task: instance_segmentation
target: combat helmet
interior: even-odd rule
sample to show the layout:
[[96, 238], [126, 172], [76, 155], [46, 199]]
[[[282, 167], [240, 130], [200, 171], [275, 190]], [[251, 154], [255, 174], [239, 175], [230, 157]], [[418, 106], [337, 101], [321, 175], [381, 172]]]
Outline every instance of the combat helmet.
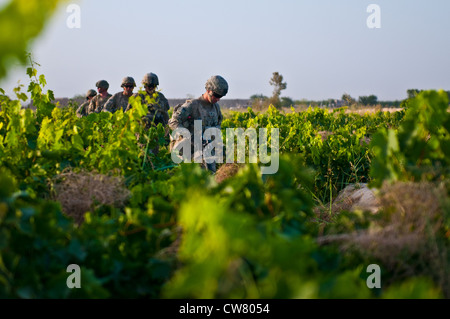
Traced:
[[109, 83], [105, 80], [101, 80], [97, 82], [96, 85], [97, 88], [101, 88], [108, 89], [109, 87]]
[[134, 78], [128, 76], [124, 78], [123, 79], [121, 85], [121, 87], [123, 87], [127, 84], [132, 84], [130, 85], [136, 86], [136, 84]]
[[152, 73], [147, 73], [144, 77], [142, 81], [142, 84], [150, 86], [155, 86], [155, 87], [159, 85], [159, 82], [158, 77], [156, 74]]
[[85, 97], [86, 97], [87, 100], [89, 97], [93, 97], [97, 95], [97, 92], [95, 90], [91, 89], [89, 90], [88, 90]]
[[206, 90], [210, 90], [217, 94], [221, 96], [225, 96], [227, 94], [228, 90], [228, 84], [226, 80], [222, 77], [218, 75], [215, 75], [208, 79], [205, 85]]

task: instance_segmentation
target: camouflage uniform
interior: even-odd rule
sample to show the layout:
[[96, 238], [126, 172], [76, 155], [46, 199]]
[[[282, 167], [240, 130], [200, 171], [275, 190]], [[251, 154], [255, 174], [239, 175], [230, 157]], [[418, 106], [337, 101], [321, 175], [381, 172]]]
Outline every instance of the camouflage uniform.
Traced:
[[[220, 129], [223, 118], [219, 104], [217, 103], [212, 104], [202, 96], [194, 100], [188, 100], [182, 105], [174, 111], [172, 117], [169, 121], [169, 125], [170, 129], [174, 130], [177, 128], [184, 128], [188, 129], [191, 135], [191, 159], [195, 158], [194, 157], [194, 120], [202, 120], [202, 136], [206, 128], [211, 127], [215, 127]], [[216, 172], [216, 163], [207, 164], [203, 159], [202, 167], [207, 169], [214, 173]], [[169, 147], [171, 151], [179, 140], [171, 140]]]
[[108, 95], [104, 98], [99, 94], [94, 97], [91, 101], [89, 105], [88, 112], [88, 114], [93, 113], [97, 113], [101, 112], [104, 105], [112, 95], [108, 93], [107, 92], [107, 91], [109, 87], [109, 83], [105, 80], [99, 80], [101, 81], [97, 81], [96, 86], [98, 88], [100, 88], [104, 90], [107, 94]]
[[[141, 83], [145, 86], [145, 91], [141, 91], [132, 95], [135, 98], [140, 97], [142, 105], [148, 105], [148, 113], [143, 118], [146, 128], [162, 123], [164, 126], [167, 125], [169, 119], [168, 112], [170, 108], [168, 101], [162, 93], [156, 91], [156, 88], [159, 84], [159, 80], [157, 75], [153, 73], [146, 73]], [[153, 100], [154, 99], [156, 103], [151, 103], [147, 102], [148, 98]], [[133, 105], [129, 104], [126, 110], [127, 111], [131, 109]]]
[[121, 109], [125, 112], [127, 108], [129, 100], [129, 97], [124, 94], [124, 92], [118, 92], [108, 99], [106, 103], [104, 105], [102, 111], [112, 112], [113, 113]]
[[88, 109], [90, 102], [91, 101], [87, 101], [80, 105], [76, 112], [77, 116], [80, 118], [88, 115]]
[[108, 93], [106, 97], [104, 98], [99, 94], [94, 97], [91, 101], [89, 105], [88, 114], [93, 113], [98, 113], [102, 111], [103, 107], [108, 100], [108, 99], [112, 97], [112, 95]]
[[189, 130], [192, 137], [194, 133], [194, 120], [202, 120], [202, 132], [208, 127], [216, 127], [220, 129], [223, 118], [219, 104], [217, 103], [212, 104], [202, 96], [197, 99], [192, 100], [188, 100], [176, 110], [174, 112], [168, 124], [171, 129], [174, 130], [179, 127], [185, 128]]
[[[170, 108], [169, 102], [165, 96], [160, 92], [154, 92], [158, 95], [155, 99], [156, 103], [151, 103], [147, 104], [146, 99], [149, 96], [147, 92], [140, 92], [132, 95], [136, 98], [140, 96], [142, 105], [147, 105], [148, 107], [148, 112], [146, 116], [144, 116], [144, 120], [146, 123], [146, 127], [149, 128], [153, 122], [156, 126], [159, 122], [166, 126], [168, 124], [169, 118], [168, 112]], [[126, 110], [127, 111], [131, 109], [133, 105], [129, 104]]]
[[[194, 152], [194, 120], [202, 120], [202, 136], [206, 128], [213, 127], [220, 129], [223, 119], [219, 104], [210, 102], [203, 96], [193, 100], [188, 100], [180, 106], [175, 108], [171, 118], [168, 123], [171, 130], [175, 130], [178, 128], [183, 128], [188, 129], [191, 135], [191, 158], [193, 158]], [[221, 97], [225, 96], [228, 91], [228, 83], [220, 76], [212, 76], [206, 83], [205, 87], [207, 91], [211, 91]], [[202, 167], [207, 169], [214, 173], [216, 172], [216, 163], [207, 164], [203, 159]], [[170, 145], [170, 150], [172, 150], [179, 140], [171, 140]]]
[[[165, 126], [166, 140], [166, 145], [169, 142], [168, 137], [169, 129], [167, 126], [169, 118], [168, 112], [170, 108], [168, 100], [162, 93], [157, 91], [156, 89], [159, 84], [159, 80], [157, 74], [152, 73], [145, 74], [141, 83], [145, 86], [145, 91], [140, 91], [137, 93], [133, 94], [134, 99], [140, 98], [142, 105], [147, 105], [148, 113], [142, 117], [146, 129], [150, 129], [152, 126], [156, 126], [160, 123]], [[151, 150], [154, 155], [158, 154], [159, 150], [159, 141], [157, 141], [156, 146]], [[129, 104], [126, 110], [127, 111], [132, 108], [132, 104]]]
[[[132, 77], [128, 76], [122, 79], [121, 87], [124, 88], [124, 91], [115, 94], [109, 99], [108, 100], [103, 107], [102, 111], [107, 112], [111, 112], [113, 113], [120, 109], [121, 109], [125, 112], [127, 108], [129, 101], [129, 96], [132, 96], [130, 95], [126, 95], [127, 88], [133, 87], [133, 90], [136, 85], [135, 81]], [[132, 94], [132, 90], [128, 92], [130, 93], [128, 94]]]
[[80, 117], [87, 116], [88, 114], [88, 109], [90, 102], [89, 97], [93, 97], [96, 96], [97, 92], [96, 91], [91, 89], [86, 94], [86, 101], [80, 105], [78, 109], [76, 111], [77, 117], [82, 118]]

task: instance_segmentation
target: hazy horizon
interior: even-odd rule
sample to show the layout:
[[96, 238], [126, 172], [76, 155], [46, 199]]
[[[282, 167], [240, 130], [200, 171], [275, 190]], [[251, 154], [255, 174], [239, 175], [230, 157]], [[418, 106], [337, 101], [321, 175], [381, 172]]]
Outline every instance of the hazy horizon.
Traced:
[[[375, 94], [381, 102], [406, 99], [406, 89], [439, 89], [450, 90], [450, 44], [448, 40], [450, 2], [442, 0], [426, 1], [421, 0], [375, 1], [348, 0], [341, 3], [332, 0], [312, 1], [284, 0], [279, 1], [253, 0], [219, 2], [199, 0], [183, 1], [179, 0], [153, 1], [134, 0], [124, 3], [117, 0], [97, 0], [93, 1], [70, 1], [60, 6], [45, 30], [29, 47], [35, 61], [40, 64], [37, 73], [45, 75], [48, 83], [45, 88], [53, 91], [56, 98], [72, 98], [94, 87], [97, 80], [108, 80], [111, 94], [121, 91], [120, 84], [123, 77], [132, 76], [139, 86], [145, 73], [152, 72], [158, 75], [162, 94], [173, 99], [200, 96], [204, 91], [204, 84], [211, 75], [220, 74], [228, 81], [230, 89], [226, 99], [246, 99], [255, 94], [272, 95], [273, 87], [268, 84], [273, 72], [280, 72], [288, 86], [280, 95], [295, 100], [315, 100], [340, 99], [345, 92], [355, 98]], [[19, 80], [27, 86], [26, 66], [15, 65], [0, 85], [10, 95]], [[369, 4], [377, 4], [380, 9], [381, 28], [369, 28], [366, 21], [373, 13], [367, 11]], [[68, 23], [71, 13], [66, 11], [70, 4], [78, 4], [80, 9], [80, 28], [69, 28]]]

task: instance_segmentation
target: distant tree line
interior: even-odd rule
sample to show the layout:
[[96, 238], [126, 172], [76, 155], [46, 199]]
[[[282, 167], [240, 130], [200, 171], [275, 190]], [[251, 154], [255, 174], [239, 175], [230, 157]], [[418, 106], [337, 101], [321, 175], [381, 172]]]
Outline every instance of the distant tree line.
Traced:
[[[250, 97], [252, 108], [259, 110], [266, 109], [270, 104], [278, 108], [297, 106], [328, 107], [350, 106], [355, 107], [371, 106], [392, 107], [404, 107], [409, 99], [413, 98], [423, 90], [415, 89], [407, 89], [407, 98], [403, 100], [385, 101], [380, 101], [376, 95], [360, 96], [356, 99], [346, 92], [342, 95], [340, 100], [335, 99], [317, 100], [308, 100], [304, 99], [300, 100], [294, 100], [289, 97], [281, 97], [281, 91], [287, 88], [287, 83], [283, 81], [283, 76], [277, 72], [274, 72], [269, 82], [274, 88], [273, 94], [271, 97], [260, 94], [255, 94]], [[450, 91], [446, 91], [449, 96], [450, 101]]]

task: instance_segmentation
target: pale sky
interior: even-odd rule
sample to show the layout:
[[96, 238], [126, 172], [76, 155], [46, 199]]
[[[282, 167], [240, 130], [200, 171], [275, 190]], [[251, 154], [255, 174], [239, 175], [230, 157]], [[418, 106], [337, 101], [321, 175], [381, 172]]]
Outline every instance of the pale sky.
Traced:
[[[450, 0], [340, 0], [229, 0], [225, 1], [185, 0], [161, 0], [155, 1], [133, 0], [85, 0], [66, 3], [60, 6], [41, 36], [30, 45], [34, 58], [40, 65], [37, 72], [45, 74], [48, 84], [46, 88], [53, 90], [56, 97], [72, 97], [93, 88], [98, 80], [105, 79], [110, 83], [109, 93], [121, 92], [120, 84], [123, 77], [132, 76], [139, 86], [144, 75], [150, 72], [157, 73], [161, 91], [168, 98], [184, 98], [188, 95], [198, 96], [203, 93], [206, 80], [215, 73], [221, 75], [229, 82], [229, 92], [226, 98], [248, 98], [254, 94], [272, 95], [273, 87], [268, 83], [274, 71], [282, 74], [287, 85], [281, 95], [297, 100], [304, 99], [318, 100], [341, 97], [343, 93], [348, 93], [353, 97], [374, 94], [381, 100], [400, 100], [406, 98], [406, 89], [450, 89]], [[10, 93], [19, 80], [24, 84], [28, 84], [25, 67], [16, 66], [6, 79], [0, 80], [0, 86]], [[78, 4], [80, 8], [80, 28], [69, 28], [67, 22], [71, 16], [66, 10], [69, 3]], [[380, 28], [369, 28], [366, 21], [375, 12], [366, 12], [369, 4], [377, 4], [380, 9]]]

